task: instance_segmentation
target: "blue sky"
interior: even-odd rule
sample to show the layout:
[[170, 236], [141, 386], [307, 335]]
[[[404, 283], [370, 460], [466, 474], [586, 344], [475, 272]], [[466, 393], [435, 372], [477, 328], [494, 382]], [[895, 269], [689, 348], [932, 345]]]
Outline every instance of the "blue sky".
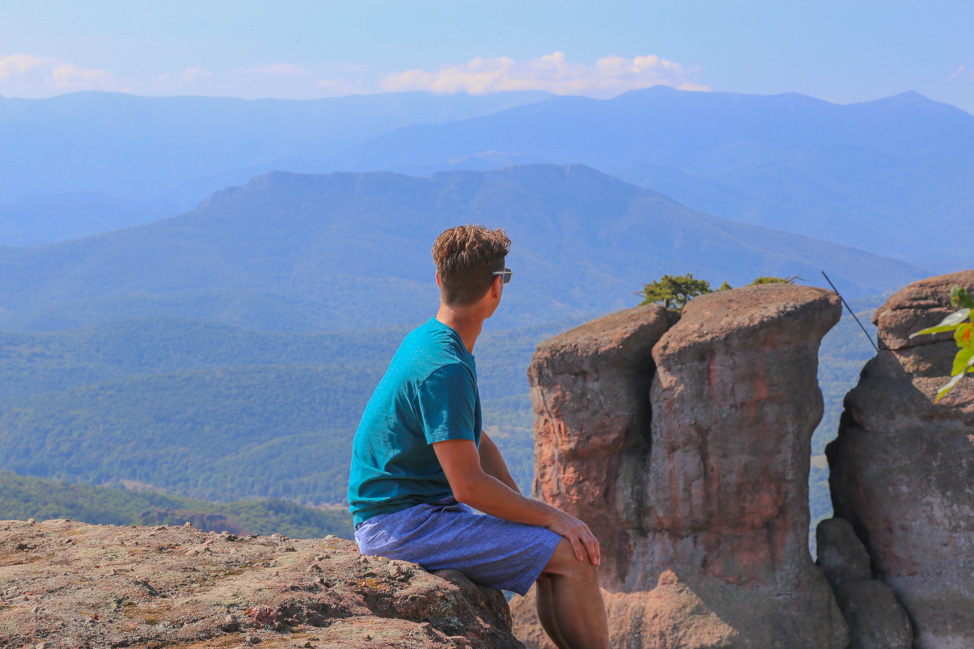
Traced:
[[38, 0], [4, 0], [0, 25], [0, 96], [44, 97], [87, 88], [151, 95], [195, 94], [245, 97], [311, 98], [355, 93], [412, 90], [491, 92], [525, 88], [602, 97], [658, 83], [691, 89], [765, 94], [797, 92], [842, 103], [871, 100], [911, 89], [974, 113], [974, 2], [771, 1], [551, 2], [546, 0], [444, 1], [281, 1], [57, 2]]

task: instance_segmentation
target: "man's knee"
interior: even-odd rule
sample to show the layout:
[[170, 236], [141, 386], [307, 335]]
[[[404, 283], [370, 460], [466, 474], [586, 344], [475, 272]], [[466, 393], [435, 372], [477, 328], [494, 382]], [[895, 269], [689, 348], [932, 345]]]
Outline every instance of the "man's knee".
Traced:
[[563, 538], [556, 547], [555, 551], [542, 573], [542, 577], [560, 576], [576, 579], [597, 581], [597, 568], [586, 556], [581, 562], [576, 557], [570, 542]]

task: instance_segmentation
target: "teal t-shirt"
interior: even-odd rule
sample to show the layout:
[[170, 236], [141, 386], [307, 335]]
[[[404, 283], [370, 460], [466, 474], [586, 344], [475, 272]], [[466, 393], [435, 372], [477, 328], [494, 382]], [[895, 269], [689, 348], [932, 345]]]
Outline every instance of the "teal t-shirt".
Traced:
[[458, 332], [432, 317], [428, 322], [408, 334], [393, 358], [387, 371], [375, 390], [365, 410], [353, 441], [348, 498], [355, 525], [377, 514], [391, 513], [422, 503], [432, 502], [453, 495], [431, 443], [455, 439], [472, 440], [479, 446], [482, 427], [482, 410], [477, 385], [475, 359], [466, 349]]

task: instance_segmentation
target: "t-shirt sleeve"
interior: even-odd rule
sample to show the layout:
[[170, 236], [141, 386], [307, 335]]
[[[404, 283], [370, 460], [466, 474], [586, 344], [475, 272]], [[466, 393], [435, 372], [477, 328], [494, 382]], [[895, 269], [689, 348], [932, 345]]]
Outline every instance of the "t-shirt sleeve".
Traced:
[[419, 390], [419, 412], [427, 442], [431, 444], [440, 441], [459, 439], [476, 441], [477, 437], [475, 433], [476, 385], [470, 371], [461, 364], [451, 364], [438, 368], [424, 381]]

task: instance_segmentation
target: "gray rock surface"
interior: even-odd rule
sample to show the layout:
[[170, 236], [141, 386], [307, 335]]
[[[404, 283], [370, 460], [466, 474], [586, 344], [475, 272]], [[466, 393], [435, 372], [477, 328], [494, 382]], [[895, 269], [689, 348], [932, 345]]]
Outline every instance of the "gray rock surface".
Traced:
[[891, 588], [876, 580], [863, 580], [844, 583], [836, 589], [837, 598], [849, 628], [850, 645], [848, 649], [912, 649], [914, 640], [912, 625], [907, 614], [897, 601]]
[[949, 334], [910, 339], [908, 334], [937, 323], [954, 309], [949, 305], [949, 288], [956, 283], [974, 290], [974, 270], [917, 281], [891, 297], [875, 314], [882, 350], [864, 369], [858, 385], [847, 395], [838, 438], [826, 448], [831, 471], [830, 483], [836, 516], [848, 520], [867, 549], [875, 576], [891, 588], [913, 622], [916, 649], [969, 649], [974, 646], [974, 377], [966, 378], [939, 403], [933, 403], [937, 391], [948, 379], [956, 347]]
[[871, 561], [867, 552], [850, 524], [842, 518], [832, 518], [821, 521], [816, 528], [817, 565], [821, 567], [827, 578], [833, 586], [850, 582], [872, 579]]
[[821, 521], [816, 530], [818, 554], [818, 564], [823, 570], [832, 587], [849, 628], [850, 642], [849, 649], [912, 649], [914, 639], [912, 625], [908, 616], [889, 587], [873, 579], [869, 555], [848, 522], [838, 517]]

